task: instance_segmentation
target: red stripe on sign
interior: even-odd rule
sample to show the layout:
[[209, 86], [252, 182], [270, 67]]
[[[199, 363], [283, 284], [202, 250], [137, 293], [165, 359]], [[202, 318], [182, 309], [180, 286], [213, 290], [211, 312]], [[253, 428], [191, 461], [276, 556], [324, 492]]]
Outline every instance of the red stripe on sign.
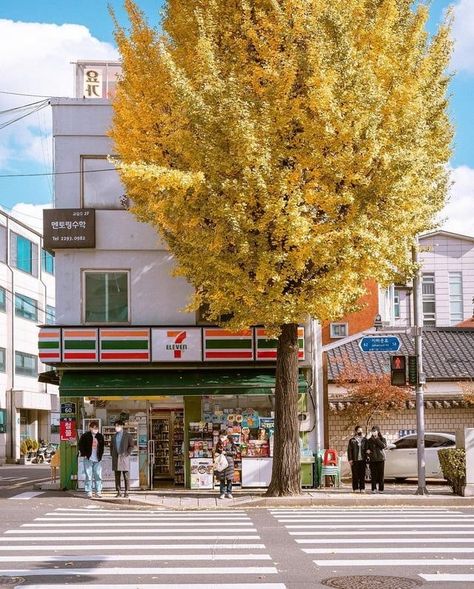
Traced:
[[273, 359], [277, 357], [277, 352], [275, 351], [258, 351], [257, 354], [257, 358], [262, 359]]
[[299, 351], [298, 356], [299, 359], [304, 359], [304, 351]]
[[126, 353], [101, 353], [101, 360], [114, 359], [121, 359], [125, 360], [130, 359], [136, 359], [149, 360], [149, 353], [145, 352], [146, 353], [132, 353], [128, 352]]
[[59, 353], [40, 353], [39, 355], [40, 359], [47, 358], [59, 358]]
[[208, 359], [214, 358], [225, 359], [239, 358], [240, 359], [251, 359], [253, 355], [252, 352], [206, 352], [204, 356]]
[[97, 354], [93, 352], [94, 353], [67, 353], [67, 351], [64, 355], [64, 360], [71, 359], [87, 359], [96, 360], [97, 358]]

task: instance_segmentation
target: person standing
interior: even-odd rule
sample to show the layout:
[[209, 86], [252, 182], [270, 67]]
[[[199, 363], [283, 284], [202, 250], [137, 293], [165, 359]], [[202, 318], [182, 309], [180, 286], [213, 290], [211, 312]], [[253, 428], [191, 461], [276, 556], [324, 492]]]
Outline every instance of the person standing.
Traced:
[[378, 486], [378, 493], [384, 493], [384, 474], [385, 452], [387, 445], [386, 439], [381, 435], [379, 426], [372, 426], [371, 435], [367, 442], [367, 452], [370, 462], [370, 466], [372, 489], [372, 493], [377, 493], [377, 484]]
[[361, 426], [356, 426], [354, 430], [354, 436], [349, 440], [347, 452], [348, 461], [351, 466], [352, 474], [352, 484], [353, 492], [362, 492], [365, 488], [365, 476], [367, 460], [367, 439], [363, 435], [363, 431]]
[[121, 497], [121, 479], [123, 474], [124, 484], [124, 497], [128, 497], [130, 485], [129, 480], [130, 460], [130, 456], [134, 448], [134, 444], [132, 435], [123, 429], [124, 423], [121, 419], [114, 422], [116, 433], [112, 436], [111, 443], [112, 468], [115, 474], [116, 497]]
[[232, 488], [234, 476], [234, 460], [237, 454], [237, 448], [231, 435], [222, 434], [216, 446], [216, 454], [222, 454], [227, 458], [228, 465], [225, 469], [217, 474], [220, 484], [220, 499], [228, 498], [233, 499]]
[[79, 455], [84, 458], [83, 462], [85, 477], [85, 492], [89, 498], [93, 498], [93, 491], [96, 497], [102, 498], [102, 467], [101, 462], [104, 451], [104, 438], [99, 431], [99, 425], [97, 421], [91, 421], [89, 425], [89, 431], [82, 434], [79, 441]]

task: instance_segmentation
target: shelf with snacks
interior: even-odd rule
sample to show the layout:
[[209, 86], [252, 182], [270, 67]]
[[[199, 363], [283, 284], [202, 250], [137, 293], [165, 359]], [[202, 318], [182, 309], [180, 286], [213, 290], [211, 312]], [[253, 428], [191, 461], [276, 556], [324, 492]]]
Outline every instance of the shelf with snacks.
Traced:
[[177, 485], [184, 485], [184, 412], [175, 412], [174, 415], [173, 429], [172, 446], [172, 456], [173, 464], [174, 484]]

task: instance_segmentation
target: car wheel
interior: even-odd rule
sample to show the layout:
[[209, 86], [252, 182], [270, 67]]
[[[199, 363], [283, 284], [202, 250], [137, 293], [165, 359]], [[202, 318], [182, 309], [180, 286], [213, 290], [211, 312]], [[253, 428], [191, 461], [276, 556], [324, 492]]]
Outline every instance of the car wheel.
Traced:
[[394, 481], [396, 482], [394, 483], [402, 483], [406, 481], [406, 478], [404, 477], [395, 477]]

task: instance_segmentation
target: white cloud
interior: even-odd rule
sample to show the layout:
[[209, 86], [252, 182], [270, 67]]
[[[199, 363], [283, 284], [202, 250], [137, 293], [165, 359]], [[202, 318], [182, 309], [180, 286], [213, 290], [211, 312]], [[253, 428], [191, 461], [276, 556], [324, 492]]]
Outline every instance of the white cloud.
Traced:
[[450, 200], [442, 212], [441, 217], [447, 219], [443, 226], [443, 229], [462, 234], [474, 236], [474, 169], [467, 166], [460, 166], [452, 170], [452, 177], [453, 183], [450, 195]]
[[42, 233], [43, 229], [43, 210], [47, 208], [51, 208], [52, 204], [40, 204], [18, 203], [10, 210], [0, 206], [0, 208], [16, 219], [36, 230]]
[[454, 16], [453, 35], [455, 43], [453, 58], [452, 62], [455, 70], [460, 71], [465, 70], [474, 73], [474, 0], [461, 0], [454, 6]]
[[[30, 94], [50, 96], [72, 96], [74, 86], [73, 67], [70, 62], [84, 59], [103, 60], [118, 60], [118, 52], [112, 45], [94, 38], [85, 26], [72, 24], [57, 25], [53, 24], [20, 22], [0, 18], [0, 52], [2, 63], [2, 90]], [[24, 171], [31, 162], [43, 165], [46, 169], [51, 167], [51, 120], [49, 107], [5, 128], [0, 135], [0, 167]], [[0, 111], [42, 99], [40, 98], [0, 94]], [[1, 115], [0, 122], [4, 123], [13, 116]]]

